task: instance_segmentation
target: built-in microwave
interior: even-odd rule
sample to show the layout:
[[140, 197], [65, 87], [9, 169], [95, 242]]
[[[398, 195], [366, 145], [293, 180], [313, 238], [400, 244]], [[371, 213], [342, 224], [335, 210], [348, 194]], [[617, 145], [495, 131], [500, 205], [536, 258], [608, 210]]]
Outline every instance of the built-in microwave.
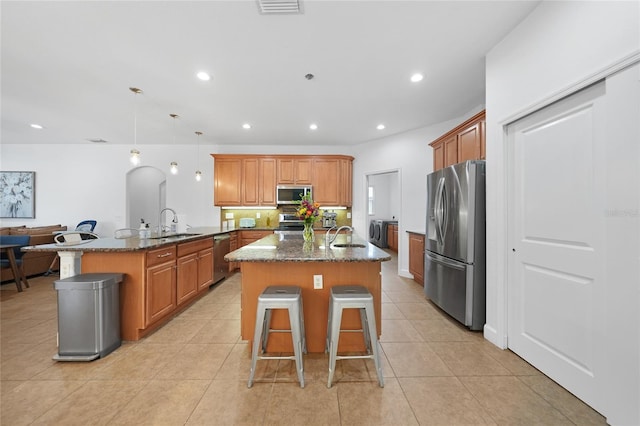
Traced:
[[300, 201], [303, 196], [307, 195], [312, 196], [312, 186], [290, 185], [277, 185], [277, 205], [287, 205], [296, 204]]

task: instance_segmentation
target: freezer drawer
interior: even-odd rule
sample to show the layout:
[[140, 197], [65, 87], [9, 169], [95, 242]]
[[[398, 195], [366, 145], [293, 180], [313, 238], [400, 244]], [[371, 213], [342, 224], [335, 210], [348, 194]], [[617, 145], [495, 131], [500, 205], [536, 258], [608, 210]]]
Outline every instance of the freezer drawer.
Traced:
[[449, 259], [425, 250], [425, 280], [424, 287], [425, 295], [446, 312], [461, 323], [473, 330], [482, 330], [485, 322], [485, 292], [484, 277], [479, 277], [474, 266]]

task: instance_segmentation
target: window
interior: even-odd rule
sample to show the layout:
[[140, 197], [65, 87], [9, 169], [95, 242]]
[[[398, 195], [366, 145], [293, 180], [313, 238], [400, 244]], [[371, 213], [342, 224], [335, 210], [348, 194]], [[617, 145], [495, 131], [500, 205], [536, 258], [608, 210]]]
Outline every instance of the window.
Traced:
[[370, 215], [374, 215], [374, 187], [372, 186], [368, 186], [368, 214]]

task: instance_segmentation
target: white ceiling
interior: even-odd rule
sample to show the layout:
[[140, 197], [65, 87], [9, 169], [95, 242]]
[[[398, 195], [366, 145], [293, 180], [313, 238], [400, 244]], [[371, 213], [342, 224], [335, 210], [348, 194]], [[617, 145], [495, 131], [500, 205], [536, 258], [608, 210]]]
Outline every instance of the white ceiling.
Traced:
[[[87, 139], [103, 139], [112, 144], [134, 144], [134, 115], [137, 115], [137, 144], [196, 144], [195, 130], [204, 132], [201, 142], [211, 144], [343, 145], [356, 144], [454, 118], [484, 104], [484, 55], [535, 7], [539, 1], [343, 1], [303, 0], [301, 15], [260, 15], [256, 1], [141, 1], [1, 2], [1, 142], [27, 144], [90, 144]], [[209, 82], [199, 81], [194, 74], [203, 69], [213, 76]], [[414, 72], [424, 73], [424, 81], [414, 84], [408, 80]], [[129, 90], [132, 85], [145, 91], [137, 97]], [[42, 131], [29, 128], [31, 122], [46, 126]], [[308, 129], [312, 121], [320, 126], [315, 132]], [[248, 132], [241, 127], [247, 121], [253, 126]], [[385, 123], [385, 130], [375, 130], [378, 123]], [[309, 72], [316, 76], [310, 81], [303, 76]], [[181, 116], [175, 123], [170, 114]]]

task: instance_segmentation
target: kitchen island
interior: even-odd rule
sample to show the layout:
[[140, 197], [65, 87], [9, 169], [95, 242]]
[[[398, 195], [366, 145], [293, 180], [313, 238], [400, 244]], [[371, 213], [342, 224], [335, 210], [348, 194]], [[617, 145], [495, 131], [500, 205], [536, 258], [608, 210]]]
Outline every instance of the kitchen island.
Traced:
[[[273, 285], [295, 285], [301, 287], [302, 294], [307, 347], [309, 353], [324, 353], [325, 345], [330, 288], [337, 285], [363, 285], [373, 294], [375, 308], [377, 331], [381, 334], [381, 262], [391, 259], [390, 255], [369, 243], [350, 235], [339, 234], [333, 244], [327, 246], [323, 234], [317, 234], [314, 242], [304, 243], [301, 235], [270, 235], [232, 252], [224, 257], [227, 261], [240, 263], [242, 275], [241, 318], [241, 333], [243, 340], [248, 340], [251, 348], [254, 330], [258, 295], [267, 287]], [[269, 338], [267, 352], [293, 352], [290, 333], [272, 333]], [[342, 333], [339, 342], [338, 351], [363, 351], [365, 347], [361, 333]], [[360, 329], [360, 318], [357, 310], [346, 310], [343, 316], [342, 329]], [[272, 316], [272, 329], [286, 329], [290, 326], [286, 311], [276, 309]], [[314, 287], [314, 276], [321, 276], [321, 288]]]
[[120, 286], [120, 313], [121, 337], [125, 340], [138, 340], [160, 327], [204, 294], [214, 282], [213, 269], [214, 258], [213, 247], [213, 236], [230, 232], [216, 228], [191, 229], [190, 233], [171, 235], [150, 239], [130, 238], [123, 239], [107, 238], [85, 240], [72, 244], [49, 244], [26, 247], [22, 250], [38, 252], [57, 252], [60, 256], [60, 275], [64, 278], [82, 273], [100, 272], [105, 273], [124, 273], [124, 279]]

